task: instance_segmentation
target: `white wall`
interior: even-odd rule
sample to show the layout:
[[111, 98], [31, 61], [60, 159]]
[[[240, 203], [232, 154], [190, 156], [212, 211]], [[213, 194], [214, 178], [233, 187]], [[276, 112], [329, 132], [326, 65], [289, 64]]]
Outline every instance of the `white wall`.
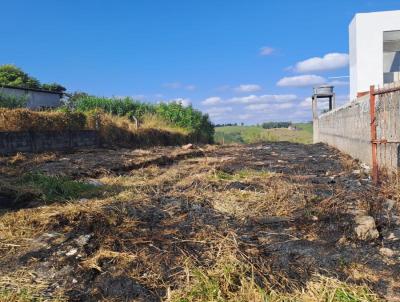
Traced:
[[27, 108], [34, 109], [44, 107], [57, 107], [61, 105], [61, 95], [57, 93], [53, 93], [41, 91], [36, 91], [20, 89], [16, 89], [7, 87], [0, 87], [0, 94], [12, 95], [19, 97], [25, 97], [27, 101]]
[[383, 85], [383, 31], [389, 31], [400, 30], [400, 10], [392, 11], [356, 14], [350, 25], [349, 30], [350, 72], [350, 95], [351, 99], [355, 99], [358, 92], [369, 91], [370, 85]]

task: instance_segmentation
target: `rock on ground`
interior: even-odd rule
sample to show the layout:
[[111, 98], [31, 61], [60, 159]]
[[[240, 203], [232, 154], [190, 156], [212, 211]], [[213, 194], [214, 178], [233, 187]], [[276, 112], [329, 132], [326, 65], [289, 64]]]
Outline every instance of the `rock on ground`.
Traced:
[[355, 218], [356, 227], [355, 228], [355, 232], [359, 240], [371, 240], [375, 239], [379, 237], [379, 233], [376, 227], [375, 221], [373, 217], [369, 216], [359, 216]]

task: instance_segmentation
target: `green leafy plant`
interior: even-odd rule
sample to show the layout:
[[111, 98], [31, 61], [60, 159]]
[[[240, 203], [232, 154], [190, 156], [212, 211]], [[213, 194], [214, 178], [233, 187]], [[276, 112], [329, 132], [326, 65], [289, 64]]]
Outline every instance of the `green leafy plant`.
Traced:
[[52, 83], [48, 84], [43, 84], [41, 85], [41, 89], [50, 91], [55, 92], [59, 92], [61, 93], [66, 91], [66, 88], [61, 85], [57, 83]]

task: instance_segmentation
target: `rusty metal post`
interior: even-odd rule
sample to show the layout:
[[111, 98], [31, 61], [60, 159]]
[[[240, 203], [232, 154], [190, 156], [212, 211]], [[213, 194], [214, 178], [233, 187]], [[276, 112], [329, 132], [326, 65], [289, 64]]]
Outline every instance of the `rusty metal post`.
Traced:
[[370, 87], [370, 121], [371, 119], [370, 128], [371, 136], [372, 158], [372, 175], [373, 181], [376, 185], [379, 181], [378, 177], [378, 173], [377, 152], [377, 140], [376, 121], [375, 104], [376, 102], [375, 97], [376, 99], [375, 92], [375, 86], [373, 85], [371, 86]]

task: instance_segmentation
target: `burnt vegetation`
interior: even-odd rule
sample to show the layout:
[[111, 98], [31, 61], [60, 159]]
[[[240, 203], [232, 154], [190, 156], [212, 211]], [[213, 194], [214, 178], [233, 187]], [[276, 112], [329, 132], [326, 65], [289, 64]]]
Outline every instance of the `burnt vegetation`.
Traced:
[[[272, 143], [242, 146], [208, 146], [186, 150], [179, 148], [155, 148], [147, 150], [88, 150], [68, 154], [56, 153], [3, 157], [0, 163], [1, 175], [0, 200], [12, 200], [13, 207], [4, 206], [0, 218], [0, 300], [10, 301], [379, 301], [399, 296], [399, 264], [395, 254], [400, 246], [398, 241], [386, 241], [386, 235], [395, 228], [392, 219], [398, 212], [396, 203], [389, 209], [383, 206], [387, 198], [397, 199], [394, 190], [379, 191], [371, 185], [367, 175], [355, 162], [336, 151], [323, 145], [305, 145], [289, 143]], [[359, 240], [354, 232], [353, 210], [364, 211], [375, 218], [379, 234], [377, 239]], [[389, 248], [394, 254], [382, 254], [382, 247]]]

